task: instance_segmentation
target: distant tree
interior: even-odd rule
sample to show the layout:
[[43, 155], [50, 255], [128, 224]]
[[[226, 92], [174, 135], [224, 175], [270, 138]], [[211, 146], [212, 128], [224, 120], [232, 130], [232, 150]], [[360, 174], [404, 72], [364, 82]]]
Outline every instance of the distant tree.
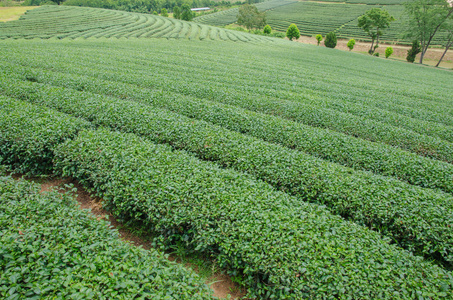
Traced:
[[392, 47], [387, 47], [385, 51], [385, 57], [388, 58], [392, 55], [394, 51]]
[[350, 39], [347, 44], [347, 46], [349, 49], [349, 51], [353, 50], [354, 47], [356, 42], [355, 39]]
[[175, 6], [173, 9], [173, 17], [176, 19], [180, 19], [181, 17], [181, 10], [179, 6]]
[[453, 6], [447, 0], [411, 0], [405, 3], [405, 10], [409, 17], [408, 29], [407, 36], [419, 40], [421, 44], [421, 50], [420, 63], [422, 63], [429, 46], [436, 33], [440, 30], [445, 21], [453, 14]]
[[190, 6], [188, 4], [184, 4], [181, 9], [181, 19], [187, 21], [191, 21], [193, 19], [194, 15], [194, 14], [191, 10]]
[[324, 43], [326, 47], [333, 48], [335, 48], [337, 44], [337, 38], [335, 33], [333, 32], [331, 32], [326, 35]]
[[415, 60], [416, 55], [421, 52], [421, 46], [419, 41], [418, 40], [414, 40], [412, 44], [412, 45], [411, 49], [408, 50], [406, 60], [409, 62], [413, 63]]
[[436, 67], [438, 67], [445, 55], [449, 49], [453, 44], [453, 17], [451, 17], [451, 21], [450, 19], [446, 27], [446, 31], [448, 32], [448, 35], [445, 42], [445, 50], [442, 55], [437, 64], [436, 63]]
[[323, 39], [322, 35], [321, 34], [317, 34], [316, 37], [318, 47]]
[[286, 35], [291, 42], [293, 38], [298, 39], [300, 36], [300, 32], [296, 25], [294, 23], [290, 25], [287, 30]]
[[[363, 15], [358, 18], [358, 27], [362, 28], [372, 39], [371, 47], [369, 51], [370, 54], [373, 54], [379, 43], [379, 38], [384, 34], [383, 30], [389, 27], [391, 22], [395, 20], [386, 10], [382, 10], [379, 8], [374, 8], [369, 10]], [[376, 46], [373, 45], [376, 40]]]
[[161, 16], [164, 17], [168, 17], [168, 13], [166, 9], [167, 8], [162, 8], [161, 12]]
[[255, 28], [259, 29], [266, 25], [266, 17], [264, 12], [260, 13], [255, 5], [245, 4], [239, 8], [239, 12], [237, 17], [238, 19], [237, 23], [240, 25], [244, 26], [249, 30]]
[[271, 34], [272, 30], [270, 26], [271, 25], [266, 25], [263, 30], [263, 33], [266, 34]]

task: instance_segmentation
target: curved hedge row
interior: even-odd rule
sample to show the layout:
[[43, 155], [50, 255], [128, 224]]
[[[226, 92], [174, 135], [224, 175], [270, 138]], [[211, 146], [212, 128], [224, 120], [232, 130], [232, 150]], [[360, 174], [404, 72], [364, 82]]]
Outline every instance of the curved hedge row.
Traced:
[[[177, 38], [211, 40], [210, 30], [219, 30], [229, 37], [225, 40], [247, 42], [260, 42], [273, 43], [274, 39], [262, 36], [224, 29], [216, 29], [210, 26], [152, 15], [87, 7], [43, 6], [28, 12], [17, 21], [0, 24], [0, 40], [11, 38], [17, 39], [22, 38], [28, 39], [39, 38], [44, 39], [55, 38], [59, 39], [72, 38], [99, 38], [104, 37], [127, 38], [131, 37], [140, 38]], [[190, 28], [189, 33], [182, 30], [186, 25]], [[214, 35], [215, 40], [222, 40]]]
[[[126, 94], [128, 99], [167, 109], [189, 117], [199, 119], [242, 133], [246, 134], [293, 149], [299, 150], [323, 159], [359, 170], [370, 171], [374, 173], [393, 177], [421, 187], [437, 188], [449, 193], [453, 193], [453, 165], [427, 158], [383, 144], [373, 143], [328, 130], [309, 126], [272, 116], [260, 114], [236, 107], [195, 98], [175, 93], [162, 93], [149, 89], [119, 82], [101, 80], [97, 78], [42, 70], [17, 67], [9, 67], [7, 75], [9, 79], [16, 78], [25, 80], [26, 74], [33, 74], [40, 83], [45, 83], [57, 86], [62, 86], [98, 94], [111, 95], [115, 97]], [[21, 87], [19, 81], [6, 85], [15, 90]], [[4, 89], [0, 87], [5, 93], [15, 93]]]
[[[229, 268], [232, 275], [238, 276], [250, 289], [249, 296], [289, 299], [308, 297], [334, 297], [339, 295], [367, 299], [392, 299], [396, 296], [402, 299], [412, 299], [420, 295], [437, 298], [451, 297], [453, 285], [452, 277], [443, 270], [384, 241], [378, 234], [333, 215], [321, 206], [304, 203], [283, 193], [274, 191], [269, 185], [234, 171], [221, 169], [208, 162], [202, 162], [181, 151], [173, 151], [170, 147], [151, 144], [133, 135], [99, 130], [81, 132], [76, 138], [57, 147], [54, 159], [55, 166], [64, 176], [68, 175], [78, 179], [107, 201], [109, 208], [119, 217], [139, 221], [160, 236], [156, 241], [163, 246], [179, 241], [186, 244], [187, 248], [213, 254], [221, 266]], [[31, 122], [37, 115], [24, 116]], [[34, 133], [24, 131], [25, 135]], [[72, 232], [72, 226], [67, 227]]]
[[[79, 130], [90, 127], [89, 123], [73, 117], [45, 108], [38, 107], [25, 102], [17, 101], [0, 95], [0, 163], [9, 166], [9, 170], [20, 173], [26, 173], [34, 175], [47, 174], [52, 172], [53, 147], [57, 144], [61, 143], [67, 139], [73, 138]], [[30, 119], [31, 114], [34, 118]]]
[[250, 173], [284, 191], [296, 195], [305, 201], [310, 201], [327, 205], [333, 212], [347, 217], [359, 223], [379, 230], [395, 239], [405, 248], [434, 257], [438, 256], [451, 264], [453, 260], [453, 228], [449, 227], [453, 218], [453, 197], [444, 193], [409, 185], [396, 180], [350, 169], [315, 158], [304, 153], [269, 143], [201, 121], [194, 120], [162, 109], [132, 102], [73, 90], [47, 86], [42, 84], [19, 82], [14, 85], [12, 81], [10, 85], [12, 95], [86, 119], [94, 124], [141, 135], [155, 142], [170, 144], [175, 147], [193, 152], [202, 159], [216, 161], [221, 165]]
[[78, 204], [69, 193], [62, 194], [56, 191], [41, 194], [39, 185], [22, 180], [14, 180], [8, 177], [0, 177], [0, 298], [5, 299], [181, 299], [212, 299], [210, 290], [197, 275], [169, 261], [160, 253], [154, 250], [146, 251], [121, 241], [116, 231], [109, 228], [107, 222], [98, 220], [85, 211], [79, 209]]
[[114, 214], [123, 218], [137, 220], [160, 234], [159, 244], [168, 245], [180, 240], [189, 248], [212, 254], [221, 266], [229, 268], [231, 274], [236, 275], [249, 287], [249, 297], [285, 299], [318, 298], [333, 298], [337, 297], [369, 299], [411, 299], [421, 296], [437, 298], [452, 296], [452, 277], [443, 270], [384, 242], [378, 234], [332, 215], [323, 207], [302, 202], [283, 193], [274, 191], [269, 185], [237, 172], [218, 168], [212, 163], [200, 161], [180, 151], [173, 151], [170, 147], [151, 144], [133, 135], [101, 131], [84, 131], [74, 140], [61, 145], [55, 152], [55, 167], [65, 176], [71, 176], [78, 179], [107, 201]]
[[[360, 116], [330, 108], [314, 99], [306, 102], [298, 102], [298, 100], [289, 100], [292, 94], [284, 91], [279, 91], [277, 97], [273, 96], [274, 92], [266, 91], [264, 96], [256, 96], [260, 89], [242, 85], [235, 87], [224, 82], [225, 76], [214, 77], [206, 73], [203, 77], [209, 77], [211, 81], [205, 82], [198, 78], [185, 78], [186, 74], [192, 74], [193, 70], [189, 69], [183, 72], [183, 66], [160, 66], [163, 71], [159, 71], [159, 65], [153, 67], [158, 68], [150, 74], [148, 66], [140, 66], [144, 63], [136, 58], [130, 59], [124, 58], [127, 62], [117, 61], [124, 69], [119, 71], [117, 66], [110, 66], [103, 64], [96, 69], [92, 66], [82, 66], [82, 62], [78, 65], [61, 63], [52, 68], [63, 69], [67, 68], [73, 72], [80, 74], [86, 74], [108, 80], [120, 81], [147, 87], [151, 86], [155, 89], [159, 88], [165, 91], [178, 92], [183, 94], [236, 106], [257, 112], [278, 116], [312, 126], [326, 128], [371, 141], [385, 143], [424, 156], [449, 162], [453, 162], [453, 143], [441, 139], [434, 136], [423, 135], [407, 129], [376, 121], [364, 115]], [[170, 73], [179, 80], [168, 80], [171, 68], [177, 68]], [[346, 110], [355, 110], [344, 104]], [[183, 84], [176, 81], [182, 81], [183, 79], [188, 81]], [[424, 124], [427, 128], [431, 128], [430, 124]], [[335, 106], [342, 106], [339, 101]], [[241, 93], [237, 90], [242, 88]]]

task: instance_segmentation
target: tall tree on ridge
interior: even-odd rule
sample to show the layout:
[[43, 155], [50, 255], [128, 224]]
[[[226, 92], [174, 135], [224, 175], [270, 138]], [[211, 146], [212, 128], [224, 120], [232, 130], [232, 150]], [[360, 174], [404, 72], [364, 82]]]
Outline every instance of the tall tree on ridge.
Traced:
[[407, 35], [420, 41], [421, 45], [421, 50], [420, 63], [422, 63], [427, 50], [435, 35], [444, 24], [447, 19], [453, 14], [453, 6], [446, 0], [412, 0], [405, 3], [405, 10], [409, 17], [409, 26], [410, 30]]

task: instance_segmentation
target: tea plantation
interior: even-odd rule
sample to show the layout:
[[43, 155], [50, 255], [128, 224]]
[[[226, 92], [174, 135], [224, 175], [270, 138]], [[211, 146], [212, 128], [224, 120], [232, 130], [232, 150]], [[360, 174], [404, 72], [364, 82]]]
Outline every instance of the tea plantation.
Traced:
[[241, 32], [222, 29], [153, 15], [84, 7], [58, 6], [44, 6], [32, 10], [21, 17], [19, 21], [0, 24], [0, 39], [13, 38], [23, 38], [27, 39], [38, 38], [44, 39], [55, 38], [59, 39], [66, 38], [74, 39], [79, 38], [158, 38], [212, 40], [226, 40], [242, 42], [261, 42], [272, 43], [273, 40], [266, 37], [245, 34]]
[[[163, 250], [178, 244], [190, 251], [212, 258], [226, 272], [247, 288], [249, 298], [263, 299], [453, 299], [453, 106], [451, 95], [453, 72], [242, 33], [240, 39], [189, 39], [190, 34], [173, 38], [169, 35], [154, 36], [152, 26], [141, 28], [148, 33], [132, 35], [141, 17], [151, 22], [166, 19], [154, 16], [77, 7], [41, 7], [0, 29], [0, 164], [8, 170], [33, 175], [51, 174], [74, 178], [95, 195], [103, 199], [105, 207], [121, 220], [138, 224], [154, 235], [154, 245]], [[166, 261], [159, 253], [134, 249], [118, 241], [104, 225], [75, 209], [70, 195], [57, 193], [41, 194], [35, 185], [2, 177], [0, 184], [1, 198], [0, 295], [6, 298], [101, 297], [165, 299], [210, 299], [210, 293], [197, 276]], [[200, 33], [227, 30], [168, 19], [167, 32], [177, 32], [179, 26], [200, 26]], [[78, 259], [86, 248], [94, 265]], [[29, 271], [39, 267], [43, 270], [36, 277]], [[55, 257], [51, 263], [43, 264], [44, 257]], [[100, 236], [95, 244], [86, 235]], [[88, 16], [99, 11], [97, 22]], [[99, 249], [117, 248], [119, 253]], [[62, 26], [47, 25], [46, 19]], [[74, 253], [65, 261], [64, 252]], [[122, 276], [125, 287], [116, 281]], [[85, 226], [86, 230], [77, 230], [74, 226]]]

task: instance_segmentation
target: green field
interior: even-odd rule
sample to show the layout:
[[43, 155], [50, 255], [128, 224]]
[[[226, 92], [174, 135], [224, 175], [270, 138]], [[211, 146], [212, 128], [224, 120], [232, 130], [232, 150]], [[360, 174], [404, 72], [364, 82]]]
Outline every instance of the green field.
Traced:
[[[257, 299], [396, 299], [451, 299], [453, 295], [453, 106], [451, 98], [452, 71], [444, 70], [270, 38], [240, 33], [241, 38], [211, 39], [197, 37], [215, 30], [233, 36], [231, 31], [199, 24], [172, 20], [162, 26], [164, 33], [151, 26], [141, 27], [135, 23], [143, 18], [150, 22], [168, 19], [147, 15], [77, 7], [43, 7], [32, 11], [19, 20], [1, 25], [0, 60], [0, 163], [9, 170], [36, 176], [47, 174], [74, 178], [95, 195], [104, 199], [104, 205], [118, 219], [141, 227], [152, 235], [155, 247], [168, 250], [178, 245], [188, 252], [212, 258], [221, 269], [247, 288], [249, 297]], [[181, 268], [167, 264], [155, 253], [158, 276], [146, 274], [137, 279], [127, 259], [122, 270], [134, 292], [140, 293], [142, 279], [152, 277], [149, 297], [155, 299], [183, 299], [210, 298], [209, 293], [196, 276]], [[0, 298], [6, 298], [18, 291], [24, 295], [37, 295], [36, 288], [13, 278], [18, 271], [5, 262], [4, 253], [13, 251], [20, 219], [14, 225], [1, 209], [0, 222], [8, 224], [8, 243], [0, 245]], [[3, 179], [0, 188], [3, 207], [21, 195], [22, 184]], [[89, 292], [85, 281], [64, 293], [108, 293], [101, 284], [107, 278], [92, 279]], [[50, 200], [40, 200], [41, 206], [33, 205], [34, 212], [49, 207], [48, 215], [57, 214], [49, 203], [56, 197], [53, 193]], [[180, 33], [176, 39], [171, 36], [186, 25], [199, 30], [195, 38]], [[101, 256], [97, 260], [106, 264], [116, 259], [116, 254]], [[49, 276], [38, 279], [43, 285], [58, 277]], [[11, 208], [11, 216], [24, 210]], [[118, 297], [131, 297], [122, 290]], [[54, 272], [51, 265], [42, 272]], [[19, 255], [14, 260], [20, 265]]]
[[[218, 12], [194, 18], [194, 22], [208, 25], [219, 26], [225, 26], [237, 22], [237, 17], [239, 9], [237, 8], [233, 8], [228, 10]], [[267, 11], [271, 10], [294, 3], [298, 3], [294, 0], [271, 0], [255, 4], [259, 11], [264, 12], [262, 11]]]
[[[334, 1], [330, 0], [318, 2], [316, 1], [299, 1], [274, 0], [256, 4], [260, 11], [266, 11], [266, 16], [267, 22], [275, 31], [286, 32], [289, 25], [293, 23], [297, 25], [302, 35], [311, 36], [319, 34], [324, 36], [331, 31], [335, 32], [339, 38], [349, 39], [353, 38], [362, 41], [371, 41], [371, 39], [362, 29], [357, 26], [358, 18], [368, 10], [376, 7], [387, 10], [396, 19], [391, 24], [390, 28], [385, 30], [381, 40], [392, 43], [406, 44], [410, 44], [411, 40], [403, 37], [406, 29], [403, 1], [397, 0], [366, 0]], [[196, 18], [194, 21], [203, 24], [217, 26], [225, 26], [237, 22], [238, 9], [236, 8]], [[433, 45], [438, 45], [442, 44], [442, 33], [440, 33], [433, 40]]]
[[158, 38], [212, 40], [228, 40], [240, 42], [272, 42], [273, 40], [268, 38], [250, 35], [235, 31], [162, 17], [153, 15], [93, 8], [64, 6], [44, 6], [27, 12], [19, 21], [0, 24], [0, 39], [11, 38], [39, 38], [43, 39], [54, 38], [60, 39], [65, 38], [73, 39], [78, 38]]

